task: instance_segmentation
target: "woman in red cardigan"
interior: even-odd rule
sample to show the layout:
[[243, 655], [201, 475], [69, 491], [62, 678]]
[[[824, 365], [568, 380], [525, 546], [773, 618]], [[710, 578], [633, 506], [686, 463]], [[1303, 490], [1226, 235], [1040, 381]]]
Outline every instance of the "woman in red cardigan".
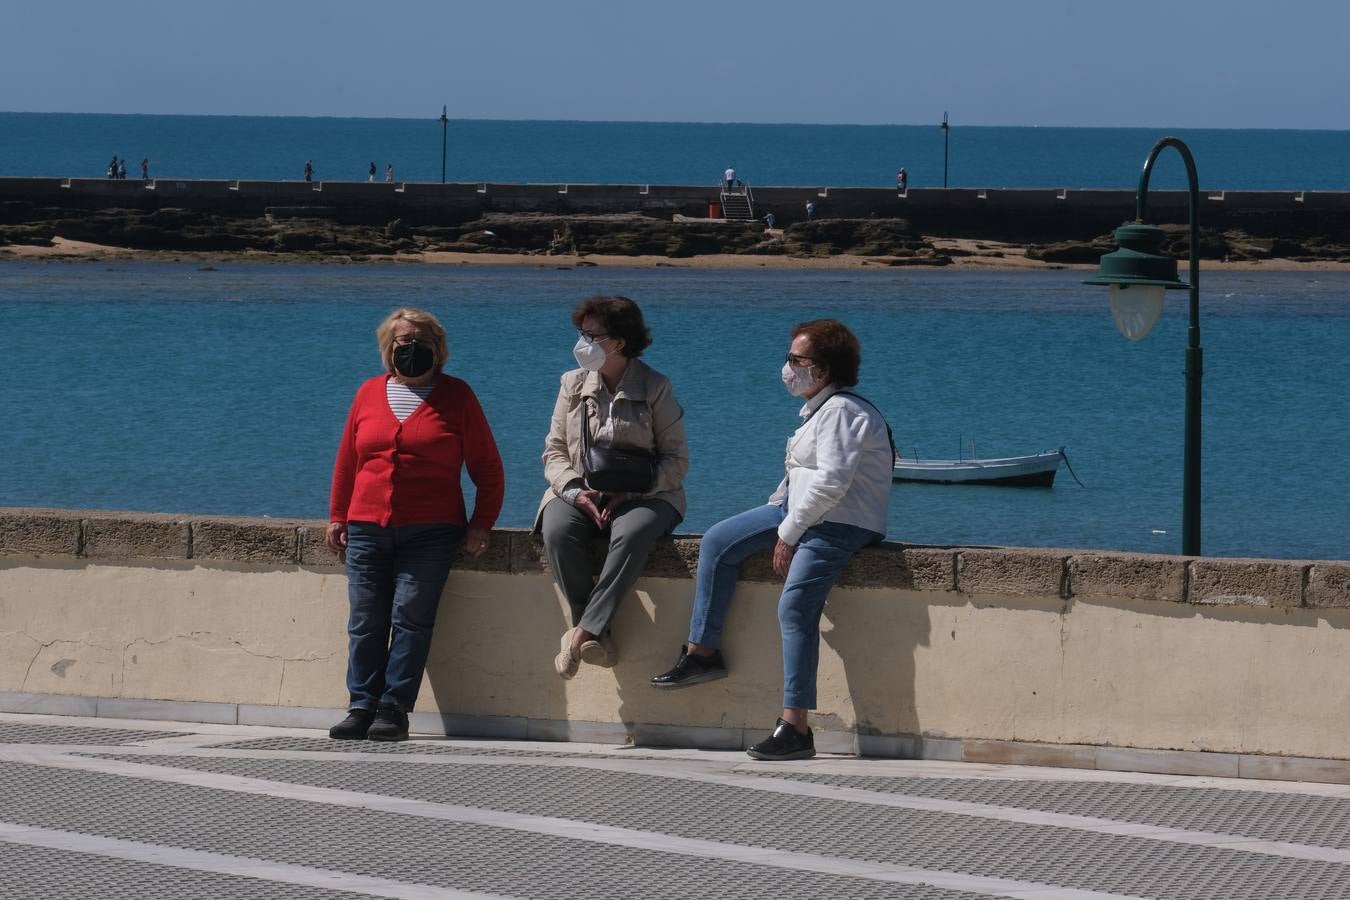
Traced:
[[[440, 597], [451, 566], [462, 547], [475, 557], [484, 554], [503, 501], [504, 473], [496, 443], [476, 396], [466, 383], [441, 372], [449, 354], [445, 330], [433, 314], [404, 307], [391, 313], [375, 332], [387, 372], [364, 382], [353, 400], [335, 461], [326, 543], [335, 552], [345, 552], [349, 589], [349, 716], [329, 730], [332, 739], [406, 740], [409, 716], [420, 688]], [[477, 489], [473, 516], [468, 518], [460, 483], [464, 467]]]

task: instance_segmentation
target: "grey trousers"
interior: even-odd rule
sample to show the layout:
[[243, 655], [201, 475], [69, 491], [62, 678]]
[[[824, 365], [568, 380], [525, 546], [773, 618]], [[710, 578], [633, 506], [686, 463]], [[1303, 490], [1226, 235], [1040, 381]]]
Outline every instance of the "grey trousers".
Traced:
[[681, 519], [675, 508], [663, 500], [643, 499], [623, 503], [608, 529], [609, 541], [606, 556], [598, 579], [593, 578], [590, 546], [603, 532], [588, 515], [560, 498], [554, 498], [545, 508], [542, 515], [541, 531], [546, 553], [556, 581], [570, 605], [573, 624], [594, 635], [605, 634], [621, 600], [630, 590], [644, 570], [654, 543], [671, 532]]

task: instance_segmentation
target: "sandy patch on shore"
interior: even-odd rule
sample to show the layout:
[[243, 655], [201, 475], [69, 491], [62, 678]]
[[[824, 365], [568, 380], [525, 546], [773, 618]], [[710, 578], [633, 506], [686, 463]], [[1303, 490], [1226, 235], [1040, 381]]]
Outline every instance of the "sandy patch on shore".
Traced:
[[[949, 266], [908, 264], [894, 265], [891, 257], [864, 257], [844, 254], [826, 257], [729, 254], [709, 254], [686, 258], [589, 254], [547, 256], [527, 253], [471, 253], [434, 251], [385, 257], [375, 256], [354, 259], [344, 256], [324, 257], [251, 251], [187, 252], [125, 248], [54, 237], [52, 246], [12, 245], [0, 246], [0, 259], [73, 260], [128, 258], [165, 261], [311, 263], [350, 263], [521, 266], [558, 269], [581, 268], [647, 268], [819, 270], [906, 270], [939, 271], [946, 269], [1051, 270], [1060, 269], [1093, 270], [1096, 266], [1047, 263], [1027, 258], [1025, 246], [986, 240], [934, 238], [930, 242], [939, 252], [956, 251]], [[1350, 271], [1350, 263], [1329, 260], [1309, 262], [1281, 259], [1257, 261], [1201, 261], [1203, 271], [1244, 271], [1315, 272]], [[1185, 278], [1186, 262], [1181, 261], [1178, 267]]]

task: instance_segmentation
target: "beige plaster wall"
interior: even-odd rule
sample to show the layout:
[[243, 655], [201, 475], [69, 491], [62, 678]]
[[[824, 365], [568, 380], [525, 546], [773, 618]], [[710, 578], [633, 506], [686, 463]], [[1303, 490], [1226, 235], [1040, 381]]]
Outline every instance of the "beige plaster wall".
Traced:
[[[886, 547], [859, 554], [830, 598], [822, 640], [817, 727], [825, 731], [1285, 755], [1349, 759], [1350, 563], [1199, 559], [1073, 551]], [[340, 709], [344, 704], [346, 585], [341, 571], [316, 540], [321, 524], [54, 511], [0, 510], [0, 691]], [[573, 682], [558, 680], [550, 663], [565, 625], [565, 608], [529, 534], [502, 531], [488, 556], [456, 570], [447, 586], [419, 710], [537, 720], [765, 729], [780, 706], [781, 662], [776, 614], [777, 587], [763, 556], [747, 561], [724, 641], [732, 677], [685, 691], [656, 692], [646, 680], [674, 662], [688, 623], [698, 539], [679, 538], [664, 544], [614, 624], [622, 661], [611, 671], [585, 666]]]

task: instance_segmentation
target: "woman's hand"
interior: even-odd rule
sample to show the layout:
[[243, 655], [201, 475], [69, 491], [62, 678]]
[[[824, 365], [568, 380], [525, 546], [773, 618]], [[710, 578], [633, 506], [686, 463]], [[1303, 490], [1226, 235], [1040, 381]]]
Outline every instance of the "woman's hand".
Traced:
[[786, 578], [795, 552], [795, 546], [787, 544], [779, 538], [776, 543], [773, 553], [772, 563], [774, 572], [781, 577]]
[[603, 503], [599, 506], [601, 517], [601, 528], [606, 527], [611, 524], [621, 505], [628, 500], [630, 495], [622, 493], [608, 493], [603, 495]]
[[467, 529], [464, 541], [464, 548], [473, 558], [481, 557], [487, 550], [490, 544], [490, 529], [470, 525]]
[[599, 528], [605, 528], [606, 522], [602, 511], [605, 503], [605, 495], [601, 492], [589, 489], [584, 489], [577, 495], [574, 506], [581, 510], [591, 518]]
[[330, 522], [325, 531], [325, 544], [334, 554], [340, 554], [346, 549], [348, 542], [348, 527], [346, 522]]

